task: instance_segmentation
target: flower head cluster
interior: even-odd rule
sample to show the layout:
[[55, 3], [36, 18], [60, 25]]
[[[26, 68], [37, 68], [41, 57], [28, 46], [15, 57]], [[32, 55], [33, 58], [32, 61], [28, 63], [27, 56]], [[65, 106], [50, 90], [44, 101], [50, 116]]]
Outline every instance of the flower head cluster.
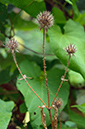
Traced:
[[19, 51], [17, 50], [18, 46], [18, 42], [14, 39], [12, 38], [8, 41], [7, 46], [11, 51]]
[[37, 19], [40, 25], [40, 30], [43, 28], [47, 29], [46, 30], [46, 32], [48, 28], [53, 26], [54, 20], [54, 18], [52, 14], [48, 11], [43, 11], [43, 14], [41, 11], [39, 15], [38, 13]]
[[65, 49], [65, 50], [68, 54], [69, 55], [71, 56], [74, 55], [75, 51], [76, 53], [77, 48], [75, 48], [75, 45], [71, 44], [66, 48]]

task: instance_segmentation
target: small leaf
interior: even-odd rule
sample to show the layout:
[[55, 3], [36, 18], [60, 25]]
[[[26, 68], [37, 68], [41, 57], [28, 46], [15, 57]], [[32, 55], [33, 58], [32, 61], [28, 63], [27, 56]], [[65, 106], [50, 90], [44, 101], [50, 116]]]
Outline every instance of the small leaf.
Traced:
[[72, 0], [65, 0], [66, 2], [72, 5], [74, 4], [70, 1]]
[[7, 129], [7, 127], [11, 118], [12, 114], [12, 112], [11, 112], [14, 106], [14, 104], [11, 100], [11, 102], [5, 102], [2, 100], [0, 100], [0, 129]]
[[74, 105], [70, 107], [75, 107], [79, 109], [81, 112], [85, 113], [85, 103], [84, 103], [80, 105]]

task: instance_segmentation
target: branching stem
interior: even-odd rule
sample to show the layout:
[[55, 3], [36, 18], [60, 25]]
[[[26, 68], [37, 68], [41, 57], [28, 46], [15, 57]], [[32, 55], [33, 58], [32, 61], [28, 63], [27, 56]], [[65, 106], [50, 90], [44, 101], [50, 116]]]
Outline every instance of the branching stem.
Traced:
[[51, 108], [57, 96], [62, 85], [66, 75], [68, 68], [71, 56], [70, 54], [69, 57], [66, 69], [64, 74], [63, 79], [61, 82], [59, 87], [53, 100], [51, 106]]
[[44, 50], [45, 46], [45, 28], [43, 28], [43, 59], [44, 71], [45, 79], [47, 91], [48, 101], [48, 107], [50, 107], [50, 103], [49, 92], [47, 79], [46, 69], [45, 58], [45, 48]]
[[46, 104], [44, 102], [39, 96], [33, 89], [30, 85], [26, 79], [26, 77], [25, 79], [17, 63], [15, 56], [14, 50], [12, 50], [12, 52], [13, 58], [17, 68], [20, 73], [22, 77], [25, 81], [29, 87], [33, 92], [40, 100], [45, 106], [47, 108], [48, 108]]

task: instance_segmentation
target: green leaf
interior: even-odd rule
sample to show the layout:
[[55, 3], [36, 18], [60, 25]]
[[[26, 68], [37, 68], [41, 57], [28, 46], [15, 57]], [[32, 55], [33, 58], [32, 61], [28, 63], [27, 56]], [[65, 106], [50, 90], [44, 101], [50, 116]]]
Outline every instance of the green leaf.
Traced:
[[83, 77], [82, 77], [80, 73], [75, 72], [71, 70], [68, 72], [69, 78], [69, 80], [71, 85], [76, 87], [80, 87], [84, 86], [84, 82], [85, 82]]
[[66, 2], [72, 5], [74, 4], [70, 1], [72, 0], [65, 0]]
[[79, 15], [79, 11], [76, 3], [77, 0], [72, 0], [73, 5], [72, 5], [74, 12], [74, 17], [77, 17]]
[[[25, 61], [24, 61], [20, 64], [20, 68], [23, 74], [26, 74], [27, 77], [33, 77], [33, 79], [32, 80], [28, 80], [29, 83], [36, 92], [42, 99], [46, 104], [48, 104], [47, 99], [47, 93], [46, 89], [45, 82], [43, 74], [41, 74], [41, 72], [40, 67], [35, 64], [35, 63], [27, 61], [26, 59]], [[18, 90], [20, 90], [23, 95], [24, 96], [26, 105], [29, 112], [30, 112], [31, 122], [32, 127], [34, 128], [38, 127], [39, 128], [42, 124], [40, 113], [40, 109], [36, 106], [42, 106], [43, 104], [30, 89], [27, 85], [25, 81], [23, 80], [19, 81], [21, 80], [17, 80], [17, 86]], [[51, 70], [50, 70], [47, 75], [48, 81], [49, 90], [50, 94], [50, 101], [52, 102], [53, 99], [56, 93], [60, 83], [61, 79], [60, 79], [61, 77], [64, 73], [65, 72], [56, 68]], [[61, 98], [63, 102], [62, 109], [64, 108], [67, 102], [69, 94], [69, 86], [67, 82], [65, 82], [60, 90], [58, 95], [57, 97]], [[47, 118], [47, 125], [51, 124], [50, 123], [48, 111], [45, 109], [44, 108]], [[20, 76], [19, 76], [19, 79], [22, 77]]]
[[66, 20], [64, 14], [60, 9], [54, 7], [53, 6], [52, 11], [54, 18], [54, 22], [58, 24], [65, 24], [66, 22]]
[[14, 1], [16, 0], [0, 0], [0, 2], [4, 3], [4, 4], [8, 3], [6, 4], [11, 4], [25, 11], [32, 16], [35, 17], [41, 12], [44, 10], [46, 10], [45, 4], [42, 0], [42, 2], [32, 1], [34, 0], [29, 0], [21, 1], [20, 3], [20, 0]]
[[68, 58], [69, 57], [65, 55], [67, 54], [64, 49], [65, 48], [69, 45], [72, 44], [76, 45], [74, 46], [77, 47], [77, 52], [76, 50], [75, 56], [72, 56], [70, 62], [69, 68], [75, 71], [80, 73], [85, 79], [85, 34], [84, 29], [80, 24], [75, 22], [71, 20], [68, 20], [65, 26], [64, 27], [64, 35], [61, 31], [60, 27], [56, 25], [50, 30], [49, 29], [50, 41], [50, 45], [53, 51], [57, 57], [61, 60], [63, 64], [67, 65]]
[[80, 105], [74, 105], [70, 107], [77, 107], [81, 112], [85, 113], [85, 103], [84, 103]]
[[0, 31], [5, 32], [5, 26], [7, 23], [6, 19], [8, 18], [7, 7], [8, 6], [3, 5], [5, 4], [0, 3]]
[[11, 80], [10, 73], [10, 69], [11, 67], [10, 66], [5, 69], [1, 71], [0, 72], [0, 84], [6, 83], [10, 81]]
[[12, 112], [11, 112], [14, 106], [14, 104], [11, 100], [11, 102], [5, 102], [2, 100], [0, 100], [0, 129], [7, 129], [7, 127], [11, 118], [12, 114]]
[[85, 128], [85, 118], [81, 116], [70, 110], [69, 113], [69, 119], [76, 123], [78, 127], [81, 127], [83, 129]]
[[[25, 31], [27, 32], [21, 31], [17, 31], [16, 36], [17, 36], [21, 37], [24, 42], [24, 46], [27, 46], [25, 47], [29, 49], [24, 49], [23, 54], [35, 55], [43, 57], [42, 56], [43, 51], [42, 53], [42, 47], [43, 41], [42, 42], [43, 35], [42, 37], [42, 32], [39, 31], [41, 30], [35, 29], [33, 30], [32, 30], [29, 32]], [[50, 47], [49, 42], [46, 42], [45, 47], [45, 54], [49, 54], [49, 56], [46, 56], [46, 59], [52, 60], [57, 58], [56, 57], [53, 53]], [[37, 53], [35, 52], [40, 53], [42, 54], [36, 54]], [[24, 35], [25, 32], [25, 37]], [[21, 43], [20, 44], [21, 46]], [[51, 54], [53, 55], [50, 55]]]
[[[12, 13], [10, 15], [10, 19], [13, 19], [11, 21], [13, 22], [14, 26], [15, 29], [27, 31], [33, 29], [37, 27], [37, 24], [33, 23], [32, 21], [28, 21], [24, 20], [19, 16], [16, 15], [18, 14]], [[14, 21], [14, 17], [16, 17], [15, 23]]]

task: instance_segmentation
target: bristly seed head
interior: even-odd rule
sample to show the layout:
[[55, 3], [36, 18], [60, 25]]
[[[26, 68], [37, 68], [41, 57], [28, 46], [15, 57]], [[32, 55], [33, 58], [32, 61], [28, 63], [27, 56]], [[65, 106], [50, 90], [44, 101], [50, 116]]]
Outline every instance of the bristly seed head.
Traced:
[[58, 98], [54, 103], [55, 106], [59, 109], [62, 105], [63, 104], [62, 100]]
[[66, 54], [71, 56], [74, 55], [74, 54], [77, 50], [77, 48], [75, 48], [75, 45], [71, 44], [66, 48], [65, 47], [65, 51], [69, 54]]
[[48, 28], [53, 26], [54, 20], [54, 18], [52, 14], [48, 11], [43, 11], [43, 14], [41, 11], [40, 14], [37, 15], [37, 19], [40, 25], [40, 30], [43, 28], [47, 29], [46, 30], [46, 32]]
[[17, 51], [18, 46], [18, 42], [14, 39], [12, 38], [8, 41], [7, 46], [11, 51], [13, 51], [11, 50]]

